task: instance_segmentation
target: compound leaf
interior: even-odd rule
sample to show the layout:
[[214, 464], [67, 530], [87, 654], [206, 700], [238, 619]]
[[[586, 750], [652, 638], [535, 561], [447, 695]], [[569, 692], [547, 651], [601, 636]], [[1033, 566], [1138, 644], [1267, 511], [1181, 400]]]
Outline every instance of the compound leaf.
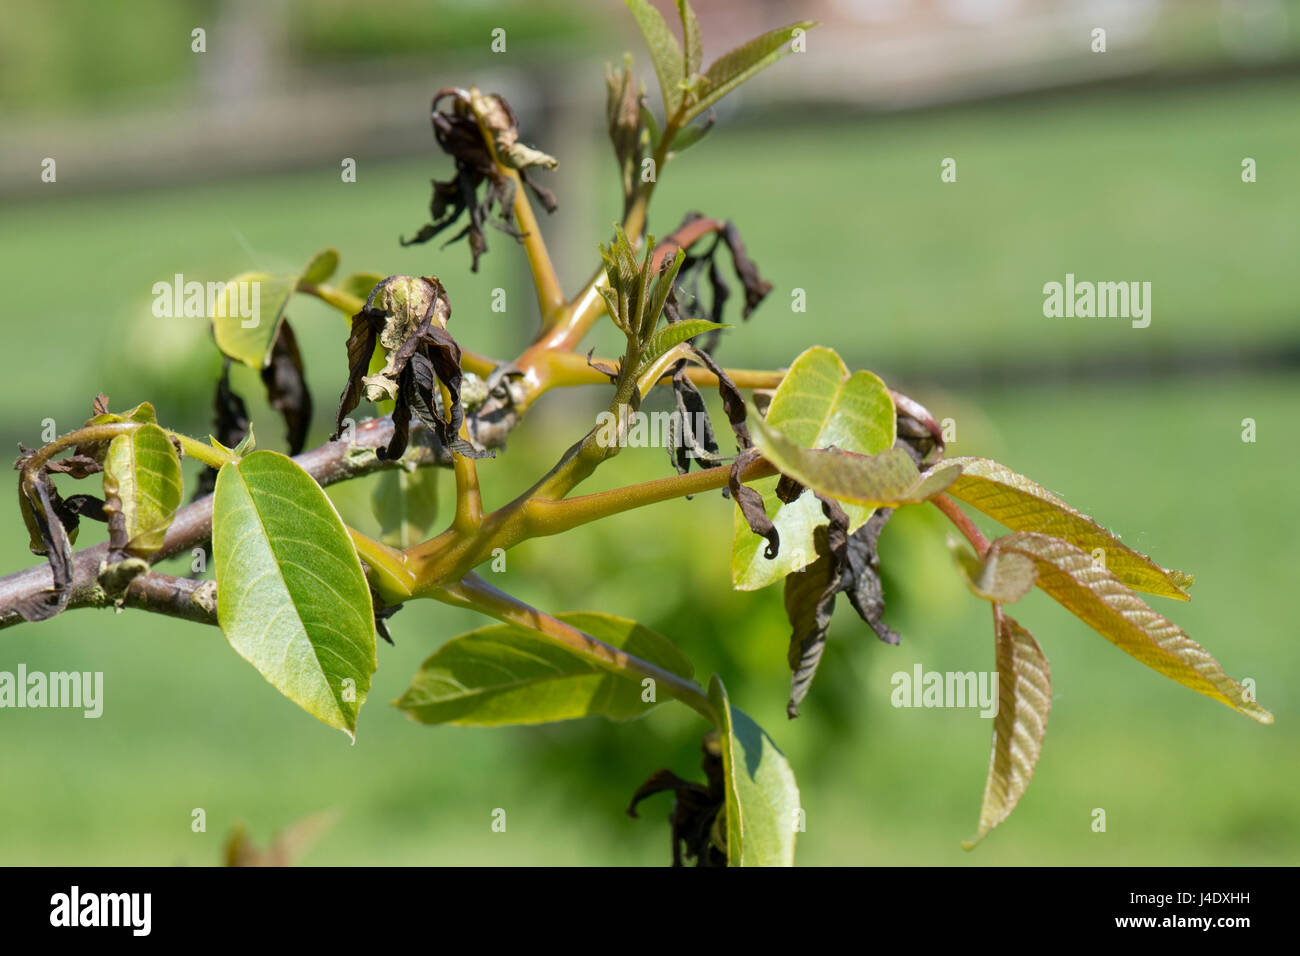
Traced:
[[1225, 673], [1215, 658], [1173, 623], [1150, 608], [1107, 568], [1103, 567], [1088, 554], [1067, 541], [1036, 533], [1018, 532], [997, 539], [1000, 551], [1019, 553], [1033, 559], [1037, 567], [1037, 583], [1040, 588], [1115, 645], [1148, 666], [1187, 687], [1223, 703], [1266, 725], [1272, 723], [1274, 717], [1252, 699], [1250, 693]]
[[1142, 554], [1126, 546], [1113, 534], [1040, 485], [994, 461], [977, 458], [949, 458], [962, 467], [962, 473], [949, 490], [949, 494], [967, 503], [1014, 531], [1035, 532], [1061, 538], [1090, 553], [1097, 549], [1104, 551], [1106, 564], [1113, 574], [1130, 587], [1143, 592], [1187, 600], [1186, 588], [1192, 583], [1192, 575], [1160, 567]]

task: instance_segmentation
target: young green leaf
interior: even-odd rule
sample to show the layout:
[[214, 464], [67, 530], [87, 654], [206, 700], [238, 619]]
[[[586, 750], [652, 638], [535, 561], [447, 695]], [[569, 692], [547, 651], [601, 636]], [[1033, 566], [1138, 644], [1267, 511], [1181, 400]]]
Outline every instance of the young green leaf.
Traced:
[[726, 328], [731, 326], [700, 319], [687, 319], [664, 326], [653, 334], [647, 341], [641, 351], [641, 359], [635, 376], [640, 379], [658, 359], [675, 346], [708, 331]]
[[1033, 561], [1022, 554], [1001, 551], [995, 541], [983, 559], [978, 558], [966, 543], [957, 537], [949, 536], [949, 547], [965, 578], [968, 586], [975, 595], [988, 601], [1000, 604], [1014, 603], [1018, 601], [1033, 588], [1036, 578], [1036, 567]]
[[734, 49], [715, 60], [706, 71], [704, 81], [698, 91], [698, 98], [686, 111], [686, 121], [702, 112], [729, 92], [791, 51], [796, 29], [806, 31], [817, 25], [816, 21], [804, 20], [769, 32]]
[[793, 866], [795, 840], [802, 813], [799, 794], [793, 773], [785, 757], [766, 733], [743, 712], [731, 706], [721, 680], [714, 674], [709, 685], [709, 696], [717, 713], [726, 787], [727, 854], [729, 866]]
[[217, 346], [228, 357], [260, 371], [270, 360], [287, 304], [301, 283], [317, 284], [329, 278], [337, 268], [338, 254], [331, 248], [315, 255], [301, 273], [294, 275], [278, 275], [257, 271], [239, 274], [229, 281], [217, 295], [214, 312], [209, 316]]
[[213, 545], [218, 585], [218, 622], [233, 648], [281, 692], [318, 719], [354, 737], [357, 717], [377, 665], [371, 593], [346, 527], [322, 489], [294, 460], [275, 452], [258, 451], [222, 467], [217, 478], [213, 510]]
[[[535, 632], [516, 624], [500, 624], [473, 631], [448, 641], [422, 664], [411, 685], [394, 704], [420, 723], [489, 726], [544, 723], [600, 715], [619, 722], [641, 717], [656, 706], [657, 698], [642, 680], [603, 670], [563, 648], [540, 639]], [[556, 617], [587, 634], [688, 679], [694, 668], [670, 640], [632, 621], [604, 614], [567, 612]]]
[[103, 483], [110, 538], [114, 552], [146, 559], [160, 549], [182, 497], [182, 478], [179, 458], [169, 436], [157, 424], [146, 424], [129, 433], [117, 436], [110, 444], [104, 462]]
[[666, 117], [672, 118], [681, 105], [683, 94], [680, 84], [684, 77], [684, 57], [682, 49], [663, 17], [647, 0], [624, 0], [633, 15], [646, 42], [659, 82], [664, 103]]
[[923, 473], [919, 472], [907, 451], [899, 447], [891, 448], [877, 455], [863, 455], [836, 449], [813, 450], [800, 447], [753, 414], [753, 440], [765, 458], [786, 475], [837, 500], [872, 507], [892, 507], [923, 502], [947, 489], [960, 473], [960, 466], [942, 462]]
[[226, 284], [217, 296], [215, 312], [210, 317], [216, 344], [223, 354], [260, 372], [268, 359], [287, 304], [296, 289], [298, 277], [257, 272], [248, 272], [237, 275]]
[[438, 502], [437, 488], [438, 468], [419, 468], [411, 471], [398, 467], [380, 473], [371, 499], [373, 512], [381, 527], [381, 540], [388, 545], [403, 549], [413, 546], [427, 537], [437, 516]]
[[315, 255], [301, 274], [299, 278], [299, 284], [305, 284], [318, 285], [327, 281], [331, 278], [337, 269], [339, 261], [339, 253], [333, 249], [325, 249]]
[[699, 25], [695, 14], [687, 0], [677, 0], [677, 6], [682, 27], [684, 47], [684, 77], [687, 78], [699, 72], [702, 58], [702, 49]]
[[994, 719], [993, 739], [988, 773], [977, 833], [962, 846], [972, 850], [987, 833], [1007, 818], [1028, 786], [1040, 755], [1051, 704], [1050, 667], [1034, 636], [994, 604], [995, 656], [999, 687], [998, 711]]
[[1142, 554], [1126, 546], [1113, 534], [1038, 484], [994, 461], [977, 458], [950, 458], [962, 467], [962, 474], [947, 492], [1015, 531], [1035, 532], [1061, 538], [1090, 553], [1097, 549], [1104, 550], [1106, 566], [1122, 581], [1130, 587], [1143, 592], [1187, 600], [1185, 589], [1192, 584], [1192, 575], [1160, 567]]
[[[772, 399], [765, 423], [780, 430], [792, 441], [807, 448], [835, 447], [863, 454], [879, 454], [894, 445], [895, 409], [888, 389], [878, 377], [866, 370], [851, 374], [839, 356], [830, 348], [812, 347], [800, 355], [791, 366]], [[774, 479], [757, 484], [765, 506], [778, 531], [783, 546], [771, 561], [763, 557], [760, 539], [752, 534], [743, 516], [736, 510], [732, 565], [732, 586], [745, 591], [766, 586], [815, 561], [814, 530], [828, 522], [814, 496], [805, 494], [787, 505], [776, 497]], [[869, 519], [873, 508], [849, 504], [844, 508], [850, 517], [849, 532], [854, 532]]]
[[1272, 724], [1273, 716], [1254, 701], [1248, 691], [1226, 674], [1213, 656], [1170, 621], [1151, 609], [1108, 569], [1101, 566], [1087, 553], [1068, 542], [1038, 533], [1018, 532], [997, 539], [999, 551], [1022, 554], [1036, 562], [1038, 586], [1101, 635], [1138, 660], [1183, 685], [1223, 703], [1264, 724]]

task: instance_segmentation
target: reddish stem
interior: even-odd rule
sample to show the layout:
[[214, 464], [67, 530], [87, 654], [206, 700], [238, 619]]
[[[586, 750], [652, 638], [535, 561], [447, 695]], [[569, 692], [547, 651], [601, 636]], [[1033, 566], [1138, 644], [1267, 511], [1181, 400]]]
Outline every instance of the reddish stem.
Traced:
[[940, 494], [930, 500], [961, 532], [975, 549], [979, 557], [984, 558], [991, 544], [973, 523], [970, 519], [948, 495]]

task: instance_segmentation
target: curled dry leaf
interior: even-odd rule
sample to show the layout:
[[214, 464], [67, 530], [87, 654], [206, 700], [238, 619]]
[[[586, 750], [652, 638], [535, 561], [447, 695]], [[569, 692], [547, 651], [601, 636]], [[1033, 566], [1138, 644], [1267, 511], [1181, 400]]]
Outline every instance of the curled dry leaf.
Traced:
[[[466, 213], [469, 221], [446, 245], [467, 237], [472, 253], [472, 271], [477, 272], [480, 256], [488, 249], [484, 228], [488, 223], [519, 240], [522, 236], [515, 225], [513, 207], [515, 191], [514, 179], [502, 173], [493, 159], [493, 149], [502, 164], [518, 171], [520, 179], [532, 190], [550, 213], [558, 206], [552, 193], [536, 184], [529, 175], [530, 168], [554, 168], [555, 159], [518, 142], [517, 121], [505, 100], [499, 96], [450, 88], [438, 92], [432, 100], [431, 120], [436, 141], [442, 150], [454, 159], [455, 175], [451, 180], [434, 180], [430, 211], [431, 220], [411, 240], [401, 239], [402, 246], [427, 242], [457, 222]], [[491, 145], [484, 139], [484, 128], [494, 139]], [[444, 110], [441, 105], [449, 100], [451, 106]]]
[[[379, 451], [380, 458], [399, 459], [407, 447], [412, 412], [435, 434], [446, 448], [470, 458], [492, 454], [478, 450], [459, 435], [463, 423], [461, 349], [445, 328], [452, 312], [444, 288], [435, 277], [418, 278], [398, 275], [389, 277], [375, 287], [362, 310], [354, 316], [347, 346], [350, 375], [342, 393], [336, 418], [335, 441], [341, 435], [345, 416], [355, 408], [363, 395], [370, 401], [394, 400], [394, 434], [387, 448]], [[388, 357], [381, 371], [367, 375], [376, 346], [384, 346]], [[438, 386], [446, 387], [451, 409], [444, 409]]]
[[724, 838], [720, 833], [720, 825], [725, 819], [725, 786], [723, 762], [718, 734], [715, 730], [702, 739], [702, 764], [707, 784], [687, 781], [668, 769], [658, 770], [638, 788], [627, 809], [629, 817], [638, 818], [637, 807], [645, 798], [661, 792], [673, 792], [674, 798], [669, 817], [672, 841], [672, 866], [683, 866], [683, 858], [694, 859], [699, 867], [720, 867], [728, 865]]

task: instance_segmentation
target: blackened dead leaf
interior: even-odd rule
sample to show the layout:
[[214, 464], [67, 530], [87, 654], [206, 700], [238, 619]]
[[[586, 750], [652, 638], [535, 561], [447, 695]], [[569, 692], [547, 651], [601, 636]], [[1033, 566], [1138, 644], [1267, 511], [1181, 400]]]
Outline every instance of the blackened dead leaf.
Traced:
[[[56, 615], [66, 607], [73, 578], [71, 542], [56, 505], [58, 495], [47, 472], [42, 470], [33, 476], [22, 476], [19, 484], [21, 509], [32, 536], [31, 548], [34, 554], [47, 556], [51, 569], [53, 587], [18, 602], [17, 609], [20, 615], [28, 622], [45, 620]], [[25, 463], [21, 458], [17, 466], [22, 467]]]
[[[217, 384], [214, 399], [214, 438], [227, 448], [234, 448], [248, 435], [250, 423], [245, 401], [231, 388], [229, 377], [232, 360], [227, 357], [223, 359], [222, 372]], [[204, 468], [198, 478], [193, 501], [211, 494], [215, 487], [217, 470], [209, 466]]]
[[65, 458], [49, 461], [45, 467], [49, 472], [67, 474], [76, 479], [84, 478], [103, 470], [102, 462], [90, 455], [82, 454], [74, 454]]
[[744, 451], [752, 447], [752, 441], [745, 423], [747, 413], [743, 397], [737, 387], [727, 374], [709, 354], [698, 349], [694, 349], [692, 354], [718, 378], [718, 388], [728, 420], [736, 440], [738, 451]]
[[786, 576], [784, 600], [792, 631], [788, 654], [788, 662], [793, 674], [791, 697], [787, 707], [788, 717], [798, 717], [798, 705], [806, 695], [820, 663], [837, 594], [842, 589], [847, 560], [848, 516], [835, 500], [818, 495], [829, 524], [817, 527], [814, 538], [818, 558], [811, 564]]
[[697, 867], [727, 866], [726, 851], [719, 847], [715, 834], [725, 834], [725, 826], [719, 826], [725, 814], [725, 789], [722, 758], [716, 732], [711, 732], [702, 740], [702, 765], [708, 785], [685, 780], [668, 769], [658, 770], [636, 791], [627, 810], [629, 816], [637, 818], [636, 806], [645, 798], [665, 791], [674, 793], [673, 805], [669, 815], [671, 830], [673, 867], [683, 866], [683, 855], [696, 861]]
[[806, 487], [796, 480], [787, 475], [781, 474], [775, 492], [779, 500], [787, 505], [800, 498]]
[[742, 314], [742, 319], [747, 319], [772, 289], [771, 283], [761, 277], [756, 266], [748, 256], [739, 232], [732, 222], [727, 222], [721, 236], [731, 253], [736, 273], [741, 280], [745, 291], [745, 304]]
[[[480, 257], [487, 249], [484, 227], [489, 223], [520, 240], [523, 235], [516, 229], [513, 210], [514, 181], [498, 169], [474, 111], [478, 109], [494, 139], [493, 146], [504, 163], [518, 170], [521, 180], [537, 195], [549, 213], [557, 208], [554, 196], [531, 179], [528, 168], [535, 166], [551, 168], [556, 164], [551, 157], [520, 144], [514, 115], [504, 99], [448, 88], [435, 95], [431, 108], [431, 120], [436, 141], [442, 150], [454, 159], [455, 177], [446, 181], [434, 180], [430, 211], [431, 221], [410, 240], [400, 239], [402, 246], [427, 242], [457, 222], [466, 213], [469, 222], [447, 244], [467, 237], [472, 253], [472, 271], [477, 272]], [[443, 110], [442, 102], [450, 101], [450, 109]]]
[[766, 511], [761, 494], [756, 490], [741, 483], [740, 476], [744, 469], [753, 461], [759, 457], [756, 449], [747, 449], [739, 454], [733, 463], [729, 475], [728, 486], [732, 496], [741, 510], [743, 516], [752, 531], [768, 541], [763, 555], [770, 561], [779, 553], [780, 541], [779, 533]]
[[875, 511], [867, 522], [849, 537], [846, 554], [848, 563], [844, 573], [843, 588], [856, 612], [872, 629], [881, 641], [888, 644], [899, 644], [900, 636], [883, 622], [885, 608], [877, 547], [880, 534], [893, 513], [893, 509], [882, 508]]
[[312, 412], [312, 399], [305, 381], [303, 364], [296, 338], [286, 317], [282, 322], [267, 365], [262, 369], [261, 376], [270, 406], [281, 414], [286, 424], [286, 437], [290, 455], [298, 455], [304, 448]]
[[714, 466], [721, 462], [720, 451], [703, 397], [697, 387], [686, 376], [686, 362], [679, 362], [673, 374], [672, 385], [674, 397], [674, 411], [671, 420], [674, 440], [670, 442], [669, 455], [677, 474], [684, 474], [688, 471], [692, 460], [702, 461]]
[[[355, 408], [363, 394], [371, 401], [394, 400], [394, 433], [387, 448], [378, 450], [380, 459], [399, 459], [407, 447], [412, 412], [436, 434], [444, 447], [470, 458], [492, 454], [477, 449], [458, 435], [465, 418], [460, 396], [463, 378], [460, 348], [445, 328], [451, 314], [450, 303], [440, 282], [434, 277], [389, 276], [374, 288], [363, 310], [353, 317], [352, 331], [348, 340], [349, 378], [340, 399], [334, 438], [341, 436], [345, 416]], [[387, 362], [377, 374], [367, 375], [373, 351], [379, 344], [388, 350]], [[450, 409], [442, 408], [439, 384], [445, 387], [450, 399]]]

